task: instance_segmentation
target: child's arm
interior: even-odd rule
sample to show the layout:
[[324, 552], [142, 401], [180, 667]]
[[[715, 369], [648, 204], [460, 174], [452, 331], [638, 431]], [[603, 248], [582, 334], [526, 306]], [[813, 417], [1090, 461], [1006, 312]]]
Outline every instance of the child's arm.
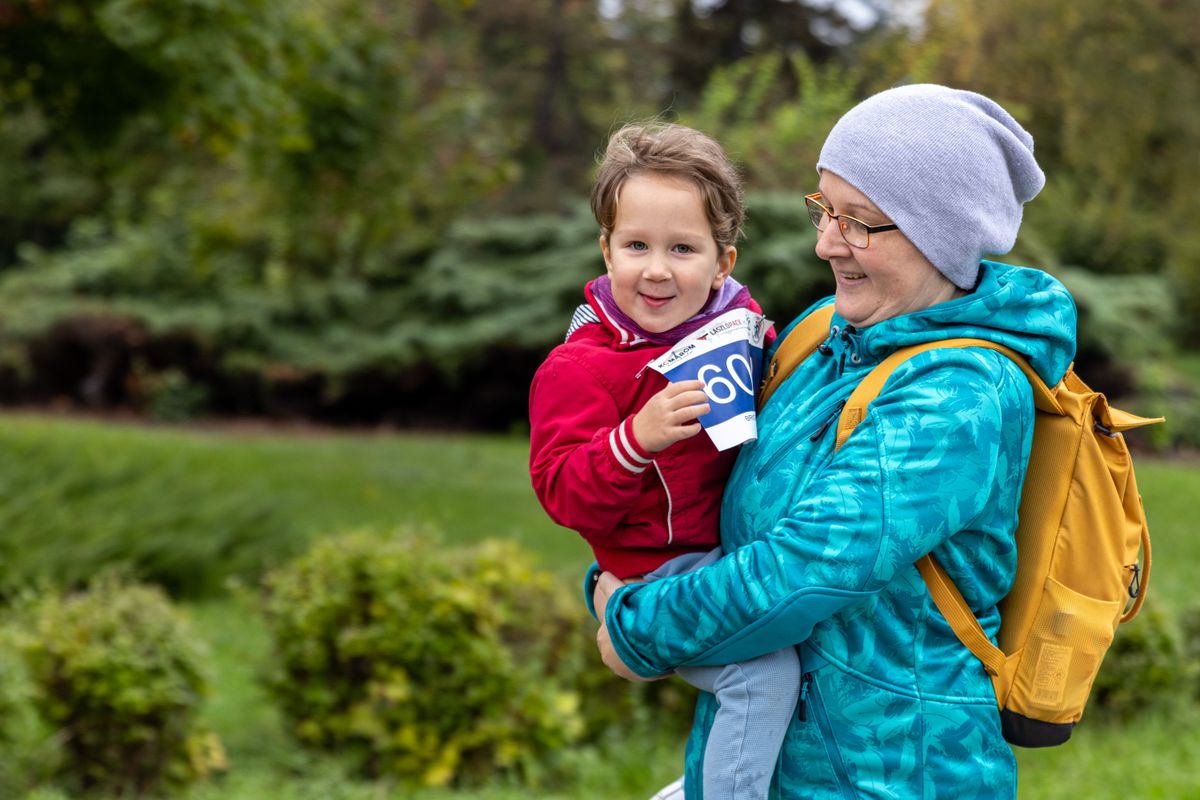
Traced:
[[587, 539], [600, 542], [618, 526], [643, 492], [646, 472], [654, 473], [653, 456], [657, 452], [700, 431], [696, 418], [709, 410], [699, 381], [670, 385], [652, 397], [638, 413], [623, 418], [612, 395], [586, 368], [569, 358], [551, 357], [536, 373], [530, 393], [531, 445], [530, 468], [534, 489], [542, 505], [555, 522], [578, 531]]

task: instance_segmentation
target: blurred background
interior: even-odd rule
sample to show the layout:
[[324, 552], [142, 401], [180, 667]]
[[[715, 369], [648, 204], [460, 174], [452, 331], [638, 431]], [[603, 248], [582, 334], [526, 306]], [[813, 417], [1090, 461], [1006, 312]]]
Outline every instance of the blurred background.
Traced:
[[[190, 798], [643, 797], [677, 775], [689, 701], [684, 687], [629, 690], [596, 671], [574, 586], [589, 556], [578, 538], [546, 521], [527, 484], [526, 396], [533, 369], [562, 335], [585, 282], [603, 269], [587, 198], [599, 151], [620, 123], [654, 116], [703, 129], [723, 143], [747, 179], [749, 217], [737, 267], [771, 318], [783, 323], [833, 287], [803, 209], [821, 142], [836, 119], [862, 97], [899, 83], [936, 82], [989, 94], [1031, 131], [1048, 185], [1029, 206], [1012, 262], [1045, 268], [1067, 283], [1081, 308], [1078, 372], [1124, 408], [1170, 419], [1136, 439], [1141, 484], [1160, 555], [1155, 594], [1102, 671], [1093, 724], [1058, 752], [1021, 753], [1022, 797], [1200, 796], [1192, 770], [1200, 680], [1200, 611], [1190, 601], [1200, 549], [1191, 531], [1200, 472], [1200, 0], [283, 0], [0, 0], [0, 798], [179, 795]], [[462, 699], [458, 716], [414, 697]]]
[[[831, 124], [859, 98], [897, 83], [931, 81], [984, 92], [1002, 102], [1033, 134], [1049, 184], [1030, 206], [1013, 261], [1045, 268], [1067, 279], [1083, 307], [1083, 373], [1118, 396], [1140, 391], [1159, 404], [1196, 383], [1193, 348], [1200, 325], [1200, 67], [1200, 5], [1188, 1], [760, 0], [257, 1], [6, 0], [0, 11], [0, 403], [139, 412], [157, 418], [246, 415], [343, 423], [506, 430], [524, 425], [526, 388], [533, 367], [559, 338], [585, 280], [602, 268], [586, 200], [598, 150], [623, 121], [656, 115], [701, 128], [723, 142], [746, 175], [751, 219], [738, 268], [774, 319], [785, 321], [832, 286], [813, 252], [799, 198], [815, 186], [814, 159]], [[1199, 436], [1177, 425], [1169, 436]]]

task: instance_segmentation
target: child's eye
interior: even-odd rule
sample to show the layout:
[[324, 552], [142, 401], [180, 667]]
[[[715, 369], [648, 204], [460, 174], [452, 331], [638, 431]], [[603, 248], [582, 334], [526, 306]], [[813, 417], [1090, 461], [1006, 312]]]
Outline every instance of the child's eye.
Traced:
[[646, 243], [639, 241], [631, 241], [627, 246], [636, 251], [640, 251], [648, 249]]
[[684, 254], [689, 254], [695, 252], [695, 249], [689, 245], [685, 244], [677, 244], [674, 248], [677, 253]]

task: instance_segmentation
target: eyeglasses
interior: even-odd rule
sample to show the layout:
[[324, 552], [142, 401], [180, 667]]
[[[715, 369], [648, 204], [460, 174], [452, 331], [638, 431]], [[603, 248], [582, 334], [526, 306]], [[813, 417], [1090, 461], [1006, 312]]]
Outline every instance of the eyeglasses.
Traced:
[[829, 220], [836, 220], [841, 234], [846, 243], [854, 247], [862, 249], [869, 247], [871, 234], [898, 230], [898, 226], [894, 224], [871, 226], [851, 216], [834, 214], [822, 202], [823, 196], [819, 192], [805, 196], [805, 201], [810, 220], [819, 232], [823, 232], [828, 226]]

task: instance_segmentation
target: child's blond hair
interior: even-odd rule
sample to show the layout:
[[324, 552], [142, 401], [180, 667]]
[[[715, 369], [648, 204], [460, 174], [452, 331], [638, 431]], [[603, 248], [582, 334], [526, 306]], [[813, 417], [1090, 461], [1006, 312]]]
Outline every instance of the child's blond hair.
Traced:
[[714, 139], [694, 129], [676, 124], [652, 122], [626, 125], [611, 136], [592, 191], [591, 208], [605, 238], [609, 236], [615, 222], [619, 192], [628, 177], [643, 173], [662, 175], [686, 181], [696, 187], [702, 200], [715, 242], [722, 248], [735, 244], [741, 234], [744, 217], [742, 181], [721, 147]]

